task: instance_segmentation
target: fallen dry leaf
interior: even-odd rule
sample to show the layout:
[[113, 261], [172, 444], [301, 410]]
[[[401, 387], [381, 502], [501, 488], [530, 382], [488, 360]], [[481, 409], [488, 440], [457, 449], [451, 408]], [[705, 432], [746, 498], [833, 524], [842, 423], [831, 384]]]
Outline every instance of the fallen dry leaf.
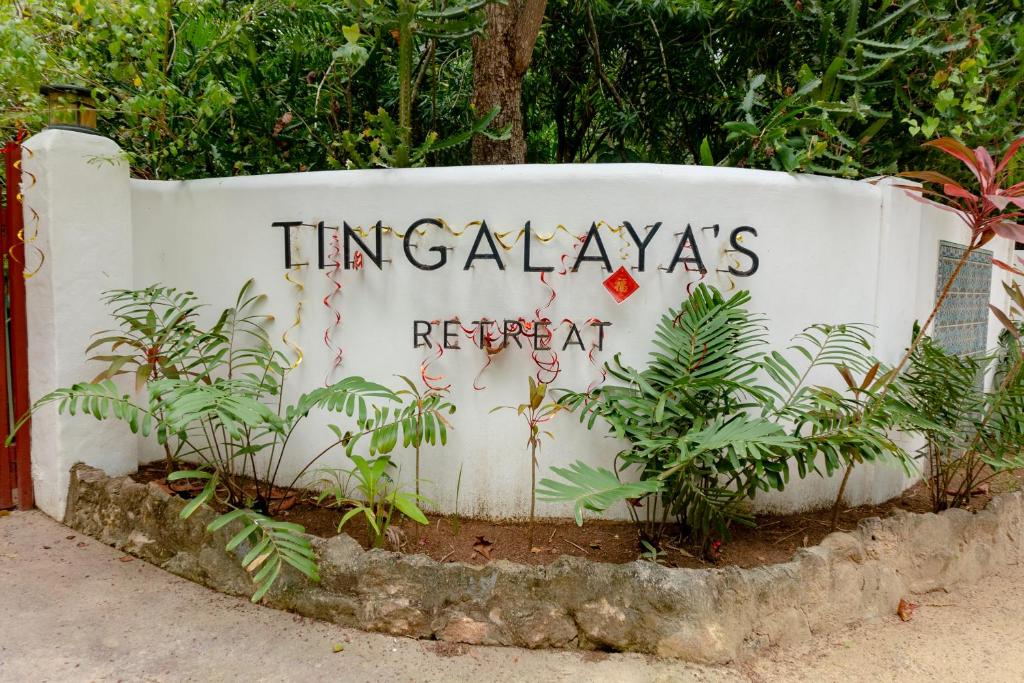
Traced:
[[918, 605], [907, 601], [901, 598], [898, 605], [897, 612], [898, 617], [904, 622], [908, 621], [912, 618], [914, 610], [916, 609]]
[[477, 536], [476, 541], [473, 546], [473, 550], [489, 562], [491, 559], [491, 549], [494, 544], [483, 536]]
[[535, 554], [544, 552], [544, 548], [536, 547], [531, 547], [530, 552]]
[[86, 542], [80, 542], [76, 544], [76, 547], [81, 548], [88, 546]]
[[119, 558], [120, 563], [121, 562], [125, 562], [124, 563], [133, 561], [134, 559], [133, 557], [129, 556], [123, 556]]
[[0, 510], [0, 517], [8, 516], [11, 514], [10, 511], [6, 510], [2, 510], [1, 512]]

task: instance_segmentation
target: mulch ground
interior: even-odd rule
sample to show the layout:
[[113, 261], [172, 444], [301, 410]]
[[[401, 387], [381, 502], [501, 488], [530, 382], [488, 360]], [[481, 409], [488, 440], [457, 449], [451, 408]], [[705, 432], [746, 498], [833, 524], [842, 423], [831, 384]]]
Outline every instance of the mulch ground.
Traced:
[[[405, 553], [426, 555], [438, 561], [480, 564], [499, 559], [534, 565], [548, 564], [562, 555], [578, 556], [601, 562], [626, 563], [639, 559], [642, 549], [636, 527], [628, 522], [589, 520], [580, 528], [572, 519], [545, 519], [536, 521], [531, 535], [528, 523], [517, 521], [497, 521], [428, 513], [429, 524], [425, 526], [404, 518], [396, 523], [387, 548]], [[684, 545], [665, 547], [658, 560], [667, 566], [695, 568], [732, 565], [746, 568], [789, 561], [798, 548], [816, 545], [829, 533], [831, 510], [782, 515], [757, 515], [755, 528], [735, 527], [730, 539], [721, 545], [716, 562], [701, 560], [698, 549]], [[290, 507], [274, 516], [304, 526], [308, 533], [323, 537], [335, 536], [343, 509], [318, 505], [310, 492], [296, 491]], [[931, 512], [926, 485], [919, 483], [899, 496], [878, 505], [864, 505], [842, 510], [837, 531], [851, 531], [863, 518], [883, 517], [899, 509], [911, 512]], [[994, 494], [1020, 487], [1022, 478], [1007, 477], [991, 485], [988, 493], [973, 497], [971, 508], [980, 510]], [[133, 478], [143, 484], [153, 481], [165, 486], [163, 463], [142, 466]], [[371, 543], [366, 521], [359, 516], [343, 529], [367, 549]]]

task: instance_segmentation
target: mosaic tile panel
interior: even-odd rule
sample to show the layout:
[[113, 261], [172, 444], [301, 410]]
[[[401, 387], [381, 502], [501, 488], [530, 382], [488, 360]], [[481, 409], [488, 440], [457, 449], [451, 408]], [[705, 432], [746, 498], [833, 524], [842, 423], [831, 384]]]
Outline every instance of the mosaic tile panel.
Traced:
[[[988, 322], [992, 272], [992, 252], [987, 250], [976, 250], [972, 255], [957, 277], [933, 324], [933, 338], [948, 352], [960, 355], [984, 354], [987, 344]], [[940, 240], [936, 285], [936, 300], [955, 269], [966, 248], [962, 245]]]

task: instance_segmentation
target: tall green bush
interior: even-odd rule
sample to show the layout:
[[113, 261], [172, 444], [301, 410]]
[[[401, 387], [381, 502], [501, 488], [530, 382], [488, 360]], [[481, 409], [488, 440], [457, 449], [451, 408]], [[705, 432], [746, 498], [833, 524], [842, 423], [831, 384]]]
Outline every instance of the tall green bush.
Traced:
[[[291, 404], [283, 402], [286, 380], [297, 365], [272, 344], [265, 327], [270, 317], [258, 312], [264, 297], [252, 294], [252, 280], [242, 287], [234, 306], [223, 311], [209, 327], [200, 326], [195, 296], [165, 287], [117, 291], [107, 297], [119, 327], [101, 333], [93, 347], [106, 351], [93, 357], [107, 366], [95, 380], [55, 390], [35, 402], [32, 413], [54, 402], [61, 413], [89, 415], [98, 420], [114, 419], [124, 422], [133, 433], [154, 437], [174, 464], [188, 468], [170, 473], [168, 481], [191, 479], [204, 483], [201, 490], [180, 512], [186, 519], [205, 503], [215, 503], [227, 511], [210, 524], [211, 532], [237, 520], [242, 526], [226, 546], [229, 551], [247, 549], [241, 561], [256, 585], [253, 602], [263, 598], [287, 563], [314, 580], [318, 578], [315, 556], [301, 526], [273, 519], [281, 504], [276, 486], [292, 489], [330, 453], [356, 454], [356, 448], [365, 448], [370, 455], [391, 453], [400, 444], [445, 443], [447, 417], [455, 408], [434, 391], [421, 396], [414, 404], [402, 406], [402, 396], [386, 387], [355, 376], [303, 393]], [[331, 438], [320, 452], [300, 454], [298, 473], [285, 482], [279, 476], [293, 434], [313, 411], [332, 415]], [[123, 392], [112, 379], [123, 374], [133, 376], [140, 396]], [[26, 414], [12, 432], [28, 419]]]
[[[748, 502], [756, 493], [784, 489], [794, 468], [801, 478], [812, 472], [830, 474], [854, 462], [893, 459], [909, 471], [911, 459], [888, 435], [891, 428], [914, 421], [911, 412], [894, 396], [876, 398], [880, 365], [870, 354], [868, 330], [858, 325], [815, 325], [797, 336], [790, 348], [793, 359], [767, 348], [763, 318], [746, 310], [750, 295], [741, 291], [727, 298], [717, 290], [700, 284], [680, 308], [664, 315], [657, 326], [651, 358], [642, 370], [626, 366], [617, 355], [606, 367], [612, 382], [587, 393], [567, 393], [560, 401], [591, 428], [600, 419], [626, 446], [616, 455], [614, 472], [577, 462], [569, 468], [551, 468], [560, 480], [544, 479], [538, 492], [542, 500], [573, 503], [579, 524], [584, 509], [602, 513], [615, 503], [627, 501], [629, 514], [640, 524], [644, 539], [656, 545], [676, 522], [684, 535], [706, 548], [712, 539], [726, 537], [732, 523], [753, 524]], [[842, 391], [810, 382], [821, 368], [836, 370], [848, 386]]]

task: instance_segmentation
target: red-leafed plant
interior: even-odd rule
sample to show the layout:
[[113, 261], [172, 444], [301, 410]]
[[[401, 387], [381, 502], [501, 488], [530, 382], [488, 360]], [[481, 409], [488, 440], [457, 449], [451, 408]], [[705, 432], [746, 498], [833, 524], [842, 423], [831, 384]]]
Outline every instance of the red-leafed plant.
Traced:
[[[942, 173], [928, 170], [900, 173], [902, 177], [922, 181], [925, 185], [897, 185], [917, 200], [957, 214], [970, 230], [969, 244], [942, 289], [925, 323], [919, 328], [906, 352], [894, 368], [886, 373], [876, 384], [878, 400], [884, 399], [892, 383], [901, 373], [927, 337], [929, 329], [949, 294], [958, 276], [974, 252], [998, 236], [1024, 242], [1024, 226], [1018, 222], [1024, 215], [1024, 182], [1007, 186], [1012, 160], [1024, 143], [1023, 136], [1012, 142], [997, 165], [988, 150], [980, 147], [973, 150], [953, 138], [940, 138], [923, 144], [952, 156], [962, 162], [974, 176], [978, 186], [971, 189]], [[833, 509], [838, 511], [854, 462], [847, 466]], [[1015, 334], [1017, 330], [1006, 315], [993, 308], [1000, 322]], [[1024, 272], [997, 259], [992, 264], [1020, 275]], [[938, 185], [937, 190], [928, 185]], [[837, 517], [833, 514], [833, 526]]]
[[[959, 274], [974, 252], [998, 236], [1024, 243], [1024, 226], [1019, 222], [1024, 216], [1024, 181], [1006, 187], [1009, 178], [1011, 161], [1024, 143], [1024, 136], [1014, 141], [997, 164], [990, 153], [981, 146], [973, 150], [953, 138], [942, 138], [927, 142], [923, 146], [937, 149], [958, 159], [970, 170], [977, 182], [976, 187], [969, 189], [952, 178], [936, 171], [916, 171], [900, 173], [902, 177], [922, 181], [926, 186], [901, 185], [911, 196], [924, 202], [956, 213], [971, 231], [969, 244], [942, 290], [930, 314], [904, 355], [890, 374], [890, 378], [896, 377], [902, 370], [927, 333], [938, 312], [941, 308]], [[998, 260], [993, 260], [994, 265], [1020, 275], [1024, 272]], [[938, 189], [930, 188], [927, 184], [937, 185]]]

